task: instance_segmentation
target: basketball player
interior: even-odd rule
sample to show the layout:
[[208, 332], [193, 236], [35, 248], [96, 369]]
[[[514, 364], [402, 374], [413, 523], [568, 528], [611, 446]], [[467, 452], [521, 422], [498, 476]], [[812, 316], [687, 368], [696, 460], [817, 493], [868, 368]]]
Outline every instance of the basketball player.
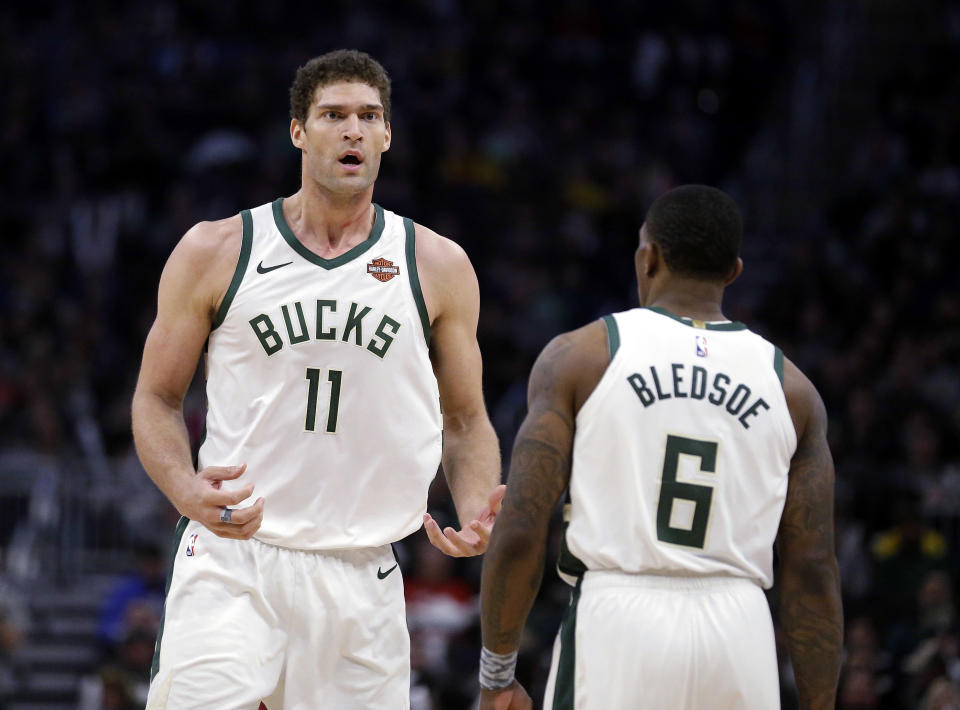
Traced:
[[741, 219], [736, 205], [721, 190], [687, 185], [662, 195], [649, 210], [635, 257], [641, 308], [613, 315], [551, 341], [535, 364], [529, 383], [529, 411], [514, 448], [507, 495], [483, 565], [482, 608], [481, 709], [531, 708], [530, 699], [512, 677], [521, 632], [540, 582], [549, 517], [564, 490], [569, 489], [565, 533], [558, 567], [575, 589], [556, 641], [544, 709], [769, 710], [780, 707], [773, 628], [763, 589], [773, 585], [773, 544], [779, 552], [780, 619], [788, 637], [802, 709], [833, 709], [843, 640], [838, 570], [833, 548], [833, 468], [826, 440], [826, 413], [814, 387], [778, 348], [721, 313], [722, 290], [740, 274]]
[[[133, 426], [139, 456], [149, 475], [182, 514], [147, 708], [255, 710], [262, 699], [270, 710], [405, 708], [409, 706], [409, 640], [405, 623], [402, 580], [390, 544], [424, 525], [431, 541], [450, 556], [483, 553], [502, 497], [497, 441], [482, 402], [480, 357], [476, 337], [479, 307], [477, 279], [467, 256], [456, 244], [371, 202], [382, 154], [390, 147], [390, 82], [383, 68], [366, 54], [342, 50], [313, 59], [298, 70], [291, 91], [291, 139], [303, 158], [299, 192], [220, 221], [201, 223], [190, 229], [173, 251], [160, 280], [157, 318], [148, 336], [133, 406]], [[197, 472], [193, 469], [181, 405], [202, 351], [206, 357], [208, 412]], [[427, 489], [441, 462], [441, 424], [444, 432], [442, 464], [463, 529], [443, 529], [425, 513]]]

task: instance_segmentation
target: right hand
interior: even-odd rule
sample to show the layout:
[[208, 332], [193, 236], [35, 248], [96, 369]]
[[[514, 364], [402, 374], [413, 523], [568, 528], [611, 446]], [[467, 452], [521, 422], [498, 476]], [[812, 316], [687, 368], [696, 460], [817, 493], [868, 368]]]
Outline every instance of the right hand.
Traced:
[[481, 690], [479, 710], [532, 710], [533, 705], [530, 697], [522, 686], [515, 679], [512, 684], [501, 690], [493, 691]]
[[234, 506], [250, 497], [254, 488], [252, 482], [236, 490], [222, 490], [222, 481], [236, 479], [242, 475], [246, 469], [246, 464], [239, 466], [210, 466], [203, 469], [190, 479], [187, 489], [181, 499], [182, 505], [177, 506], [180, 513], [189, 519], [198, 521], [217, 536], [235, 539], [250, 539], [259, 528], [263, 520], [264, 499], [259, 497], [253, 505], [242, 508], [233, 508], [230, 523], [221, 522], [220, 516], [224, 508]]

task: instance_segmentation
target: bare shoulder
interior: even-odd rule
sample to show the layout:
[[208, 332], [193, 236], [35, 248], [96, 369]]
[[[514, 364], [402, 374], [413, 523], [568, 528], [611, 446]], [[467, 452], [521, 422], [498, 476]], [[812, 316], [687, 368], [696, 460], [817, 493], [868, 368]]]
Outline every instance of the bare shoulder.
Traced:
[[799, 441], [807, 430], [814, 427], [818, 428], [826, 426], [826, 411], [822, 400], [814, 385], [798, 367], [788, 359], [784, 357], [784, 374], [783, 387], [788, 407]]
[[161, 293], [169, 286], [204, 304], [211, 312], [215, 311], [228, 287], [238, 262], [242, 240], [242, 222], [239, 214], [222, 220], [200, 222], [187, 231], [177, 244], [168, 260], [161, 278]]
[[417, 270], [431, 322], [449, 312], [459, 313], [471, 322], [479, 311], [479, 286], [475, 271], [464, 249], [454, 241], [422, 225], [415, 224]]
[[219, 266], [221, 261], [234, 261], [234, 266], [239, 255], [242, 238], [242, 223], [239, 214], [222, 220], [199, 222], [187, 231], [174, 249], [171, 259], [187, 262], [193, 269], [205, 271]]
[[454, 241], [422, 225], [415, 223], [415, 231], [417, 248], [418, 266], [429, 268], [455, 268], [465, 266], [471, 268], [469, 259], [464, 249]]
[[531, 373], [529, 385], [530, 402], [548, 392], [568, 399], [573, 411], [577, 412], [596, 387], [606, 370], [610, 360], [606, 326], [602, 320], [596, 320], [578, 329], [561, 334], [552, 339], [543, 350], [537, 360]]

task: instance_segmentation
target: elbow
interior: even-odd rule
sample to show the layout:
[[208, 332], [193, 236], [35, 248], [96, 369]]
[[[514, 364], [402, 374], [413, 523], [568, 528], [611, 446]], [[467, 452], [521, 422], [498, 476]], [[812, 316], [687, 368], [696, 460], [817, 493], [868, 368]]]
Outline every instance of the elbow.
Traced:
[[134, 392], [131, 403], [131, 420], [135, 430], [139, 420], [143, 418], [150, 418], [161, 412], [173, 412], [182, 411], [183, 397], [178, 397], [169, 393], [160, 392], [149, 390], [138, 384]]
[[546, 529], [541, 530], [537, 527], [521, 525], [500, 525], [505, 521], [499, 520], [495, 523], [488, 554], [502, 556], [506, 559], [515, 560], [538, 554], [546, 545]]
[[479, 427], [490, 427], [492, 432], [492, 427], [489, 422], [486, 412], [482, 407], [470, 410], [462, 410], [454, 412], [445, 412], [443, 418], [443, 427], [445, 436], [450, 437], [457, 437], [476, 430]]

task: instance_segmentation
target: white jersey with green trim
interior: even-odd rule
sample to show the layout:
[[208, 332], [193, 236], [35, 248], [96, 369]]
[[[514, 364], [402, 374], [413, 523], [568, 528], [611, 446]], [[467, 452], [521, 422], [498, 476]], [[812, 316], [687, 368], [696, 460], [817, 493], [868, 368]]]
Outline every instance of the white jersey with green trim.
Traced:
[[675, 575], [729, 575], [753, 579], [765, 588], [773, 585], [772, 550], [786, 496], [789, 465], [796, 448], [796, 435], [782, 387], [783, 352], [739, 323], [693, 321], [657, 308], [641, 308], [605, 317], [611, 354], [610, 365], [577, 415], [565, 535], [558, 567], [566, 580], [587, 570], [617, 570], [629, 573]]
[[421, 527], [428, 487], [439, 467], [441, 450], [441, 418], [438, 386], [428, 353], [429, 323], [417, 272], [414, 223], [375, 205], [375, 223], [367, 239], [339, 257], [325, 260], [304, 247], [287, 225], [281, 199], [242, 213], [243, 237], [239, 263], [210, 334], [206, 357], [208, 407], [205, 438], [199, 452], [199, 466], [247, 464], [246, 472], [236, 481], [223, 482], [226, 489], [254, 482], [254, 495], [241, 505], [249, 505], [259, 496], [265, 499], [263, 523], [255, 537], [265, 543], [310, 550], [374, 547], [398, 540]]

